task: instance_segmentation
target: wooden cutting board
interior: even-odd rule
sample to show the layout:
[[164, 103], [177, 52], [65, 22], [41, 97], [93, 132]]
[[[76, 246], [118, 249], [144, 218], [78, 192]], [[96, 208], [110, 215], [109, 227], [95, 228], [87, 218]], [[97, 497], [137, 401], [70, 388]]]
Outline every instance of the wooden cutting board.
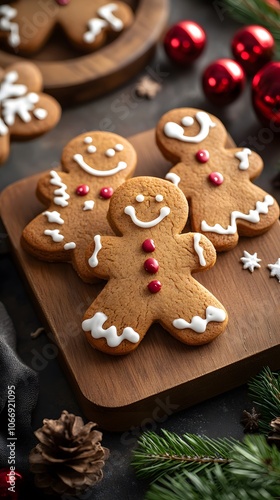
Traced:
[[[267, 264], [276, 262], [280, 255], [280, 223], [276, 223], [267, 234], [254, 238], [242, 238], [236, 248], [231, 252], [218, 255], [217, 263], [212, 270], [194, 276], [223, 303], [229, 313], [229, 323], [225, 333], [208, 345], [195, 348], [188, 347], [175, 340], [157, 324], [153, 325], [136, 351], [125, 357], [113, 357], [94, 350], [89, 346], [81, 329], [81, 321], [85, 310], [101, 289], [103, 285], [85, 285], [68, 264], [49, 264], [38, 261], [25, 253], [20, 247], [20, 235], [25, 225], [43, 209], [35, 196], [35, 187], [40, 174], [20, 181], [8, 187], [1, 195], [1, 216], [10, 238], [13, 252], [47, 326], [51, 331], [59, 350], [61, 359], [83, 410], [88, 419], [95, 420], [104, 429], [121, 431], [148, 422], [152, 419], [163, 421], [170, 414], [235, 387], [245, 382], [265, 365], [273, 369], [280, 369], [280, 329], [279, 325], [280, 301], [280, 284], [276, 278], [271, 278]], [[150, 175], [164, 177], [169, 167], [155, 146], [153, 130], [129, 138], [137, 151], [139, 159], [136, 175]], [[261, 267], [252, 273], [243, 269], [239, 259], [245, 250], [251, 253], [257, 252], [261, 262]]]

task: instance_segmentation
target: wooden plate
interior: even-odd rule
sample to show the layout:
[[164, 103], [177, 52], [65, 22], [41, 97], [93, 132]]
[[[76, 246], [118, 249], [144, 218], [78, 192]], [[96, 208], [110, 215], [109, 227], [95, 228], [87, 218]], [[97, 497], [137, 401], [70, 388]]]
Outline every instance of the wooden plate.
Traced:
[[[83, 55], [70, 51], [62, 35], [57, 34], [57, 39], [50, 41], [43, 51], [32, 58], [27, 58], [37, 64], [43, 76], [44, 90], [59, 100], [62, 104], [77, 103], [103, 95], [125, 82], [140, 71], [147, 63], [151, 56], [167, 22], [168, 12], [168, 0], [140, 0], [136, 3], [135, 20], [132, 26], [119, 36], [116, 40], [93, 53], [88, 55]], [[0, 49], [0, 65], [5, 67], [16, 62], [24, 60], [24, 58]]]
[[[87, 418], [96, 421], [104, 428], [111, 430], [124, 430], [153, 418], [162, 422], [170, 414], [244, 383], [265, 365], [269, 365], [272, 369], [280, 369], [280, 337], [279, 320], [280, 284], [276, 278], [271, 278], [267, 264], [276, 262], [280, 255], [280, 225], [278, 221], [267, 234], [254, 238], [243, 238], [233, 251], [219, 255], [214, 269], [194, 276], [221, 301], [228, 311], [229, 323], [225, 332], [210, 344], [195, 348], [188, 347], [175, 340], [157, 324], [153, 325], [136, 351], [125, 357], [113, 357], [94, 350], [89, 346], [81, 329], [81, 321], [83, 314], [103, 286], [84, 285], [69, 265], [43, 263], [26, 254], [20, 246], [20, 235], [25, 225], [43, 209], [35, 196], [35, 187], [40, 174], [20, 181], [5, 189], [1, 197], [1, 217], [9, 235], [15, 257], [31, 289], [32, 294], [59, 348], [61, 358], [81, 406]], [[138, 154], [139, 162], [136, 175], [150, 175], [164, 177], [169, 167], [155, 146], [153, 130], [130, 138]], [[251, 253], [257, 252], [262, 261], [261, 267], [252, 273], [243, 269], [239, 259], [245, 250]]]

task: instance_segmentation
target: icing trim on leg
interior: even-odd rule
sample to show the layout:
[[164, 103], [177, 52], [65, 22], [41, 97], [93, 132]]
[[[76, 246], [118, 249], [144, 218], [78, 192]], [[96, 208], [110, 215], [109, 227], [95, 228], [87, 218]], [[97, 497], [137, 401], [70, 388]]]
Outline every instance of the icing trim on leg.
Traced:
[[84, 331], [90, 331], [93, 338], [98, 339], [105, 338], [109, 347], [118, 347], [123, 340], [127, 340], [132, 343], [138, 343], [140, 339], [139, 334], [130, 327], [125, 327], [122, 334], [120, 335], [117, 334], [117, 328], [113, 325], [106, 329], [103, 329], [103, 325], [108, 318], [105, 314], [101, 312], [97, 312], [93, 317], [83, 321], [82, 323], [82, 327]]
[[204, 319], [199, 316], [194, 316], [189, 323], [182, 318], [175, 319], [172, 324], [176, 328], [180, 330], [187, 329], [191, 329], [198, 333], [202, 333], [206, 332], [207, 324], [212, 321], [217, 322], [223, 322], [226, 318], [226, 314], [224, 310], [217, 308], [213, 306], [208, 306], [206, 309], [206, 318]]

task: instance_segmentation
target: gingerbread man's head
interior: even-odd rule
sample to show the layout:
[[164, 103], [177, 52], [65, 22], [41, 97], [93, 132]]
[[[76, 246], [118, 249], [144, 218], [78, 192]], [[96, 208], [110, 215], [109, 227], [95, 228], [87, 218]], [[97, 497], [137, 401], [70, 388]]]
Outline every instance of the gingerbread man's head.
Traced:
[[116, 134], [105, 132], [95, 131], [82, 134], [76, 137], [66, 145], [63, 151], [61, 160], [64, 171], [86, 179], [102, 189], [105, 186], [114, 188], [120, 184], [126, 179], [131, 176], [134, 170], [136, 162], [136, 152], [129, 142]]
[[125, 234], [139, 231], [143, 234], [143, 229], [150, 231], [164, 233], [173, 235], [181, 232], [185, 226], [188, 216], [188, 204], [184, 195], [178, 188], [169, 182], [164, 180], [151, 177], [136, 177], [129, 180], [117, 189], [110, 202], [109, 215], [110, 222], [117, 234]]
[[196, 153], [200, 150], [200, 144], [203, 143], [203, 150], [211, 150], [214, 144], [217, 140], [221, 145], [225, 144], [227, 136], [227, 131], [219, 119], [212, 115], [201, 110], [190, 108], [172, 109], [164, 115], [163, 115], [157, 126], [156, 133], [156, 142], [166, 158], [172, 162], [182, 161], [187, 162]]

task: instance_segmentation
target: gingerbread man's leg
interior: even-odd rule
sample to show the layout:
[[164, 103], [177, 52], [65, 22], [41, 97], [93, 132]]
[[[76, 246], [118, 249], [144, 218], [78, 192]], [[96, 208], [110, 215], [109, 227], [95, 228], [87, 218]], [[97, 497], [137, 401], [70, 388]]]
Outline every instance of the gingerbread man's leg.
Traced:
[[185, 289], [180, 290], [175, 290], [169, 307], [165, 305], [164, 309], [161, 311], [160, 322], [173, 336], [183, 343], [191, 345], [199, 345], [207, 343], [211, 341], [225, 330], [227, 323], [227, 313], [222, 305], [211, 293], [195, 280], [192, 277]]
[[[145, 335], [152, 322], [152, 317], [140, 297], [138, 299], [135, 284], [124, 280], [119, 281], [112, 279], [106, 286], [86, 312], [82, 324], [82, 328], [86, 333], [87, 339], [92, 346], [101, 351], [115, 355], [126, 354], [134, 350], [139, 344]], [[145, 314], [141, 313], [143, 310]]]

